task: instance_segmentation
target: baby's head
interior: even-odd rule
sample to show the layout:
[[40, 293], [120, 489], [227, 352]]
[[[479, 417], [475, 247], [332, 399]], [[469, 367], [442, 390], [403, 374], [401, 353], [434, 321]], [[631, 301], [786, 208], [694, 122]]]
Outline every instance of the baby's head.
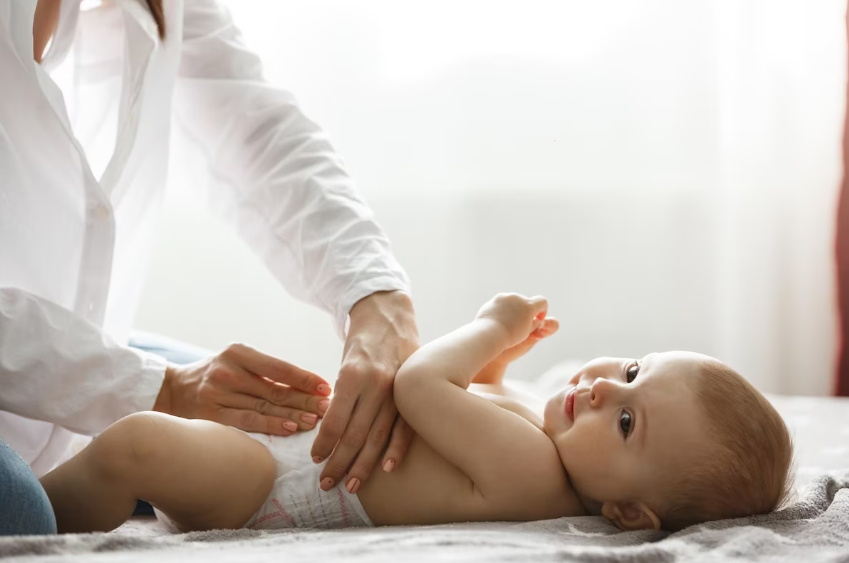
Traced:
[[568, 387], [547, 401], [544, 429], [555, 444], [573, 487], [589, 511], [603, 514], [623, 529], [660, 528], [674, 530], [705, 521], [772, 512], [784, 501], [789, 490], [792, 453], [791, 439], [783, 420], [766, 399], [741, 376], [714, 358], [688, 352], [653, 353], [640, 360], [601, 358], [589, 362], [569, 381]]

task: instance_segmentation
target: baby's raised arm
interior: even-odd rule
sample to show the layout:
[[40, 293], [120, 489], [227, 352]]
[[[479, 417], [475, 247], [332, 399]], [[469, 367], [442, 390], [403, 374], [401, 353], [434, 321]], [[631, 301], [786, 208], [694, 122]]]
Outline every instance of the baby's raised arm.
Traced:
[[527, 353], [541, 340], [555, 333], [559, 328], [559, 322], [554, 318], [546, 316], [541, 326], [530, 333], [525, 340], [503, 351], [490, 362], [472, 378], [472, 383], [483, 384], [502, 384], [508, 365]]
[[525, 419], [467, 391], [471, 380], [503, 352], [526, 341], [530, 335], [545, 325], [547, 302], [542, 297], [528, 298], [514, 294], [500, 294], [485, 304], [473, 321], [422, 347], [411, 356], [398, 372], [394, 386], [395, 401], [400, 413], [416, 432], [435, 450], [469, 476], [478, 492], [489, 500], [509, 502], [516, 502], [515, 496], [522, 493], [504, 484], [514, 482], [518, 474], [526, 481], [533, 482], [535, 471], [543, 471], [539, 462], [540, 452], [550, 452], [553, 447], [548, 437]]

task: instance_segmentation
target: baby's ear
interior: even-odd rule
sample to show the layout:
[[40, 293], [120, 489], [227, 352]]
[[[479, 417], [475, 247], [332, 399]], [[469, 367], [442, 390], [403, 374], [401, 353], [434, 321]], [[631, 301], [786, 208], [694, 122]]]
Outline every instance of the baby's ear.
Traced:
[[626, 501], [617, 503], [605, 502], [602, 506], [602, 514], [623, 531], [629, 531], [645, 529], [659, 530], [661, 525], [660, 520], [653, 510], [641, 502], [635, 501]]

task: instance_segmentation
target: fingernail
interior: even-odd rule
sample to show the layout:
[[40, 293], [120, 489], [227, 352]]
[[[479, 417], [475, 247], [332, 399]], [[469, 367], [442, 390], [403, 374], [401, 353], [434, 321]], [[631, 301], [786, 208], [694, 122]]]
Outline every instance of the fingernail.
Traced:
[[326, 477], [328, 478], [324, 478], [321, 482], [321, 489], [325, 491], [329, 491], [332, 487], [333, 489], [334, 481], [332, 478]]
[[327, 411], [330, 401], [326, 399], [324, 399], [318, 402], [318, 408], [323, 414]]
[[384, 463], [382, 467], [385, 472], [390, 472], [394, 469], [395, 463], [394, 459], [389, 459], [384, 462]]
[[298, 429], [298, 425], [294, 422], [290, 421], [287, 421], [283, 423], [283, 427], [288, 430], [292, 431], [296, 431]]
[[329, 394], [331, 390], [330, 386], [325, 384], [322, 384], [318, 385], [317, 390], [320, 394]]
[[302, 414], [301, 419], [305, 422], [309, 424], [313, 424], [317, 422], [317, 415], [312, 413], [305, 413], [307, 414]]
[[360, 484], [360, 480], [357, 478], [353, 478], [348, 481], [346, 487], [347, 491], [351, 494], [355, 494], [359, 488]]
[[319, 456], [313, 456], [312, 459], [313, 462], [317, 464], [322, 462], [323, 458]]

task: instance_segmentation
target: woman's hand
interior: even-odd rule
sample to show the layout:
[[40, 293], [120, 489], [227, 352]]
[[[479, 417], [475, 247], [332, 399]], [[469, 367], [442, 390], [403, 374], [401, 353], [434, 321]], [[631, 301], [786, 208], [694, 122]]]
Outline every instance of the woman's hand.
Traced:
[[329, 402], [330, 386], [319, 376], [242, 344], [233, 344], [219, 354], [193, 364], [168, 366], [162, 388], [154, 406], [155, 410], [186, 418], [203, 418], [239, 428], [246, 431], [288, 436], [299, 430], [307, 430], [314, 427], [318, 419], [327, 409]]
[[409, 426], [398, 416], [393, 397], [393, 381], [400, 366], [419, 346], [412, 301], [406, 294], [397, 291], [375, 293], [357, 302], [350, 312], [350, 325], [344, 349], [343, 359], [333, 398], [312, 448], [313, 461], [329, 459], [320, 476], [320, 488], [328, 491], [347, 474], [346, 488], [353, 494], [369, 476], [379, 461], [385, 471], [390, 471], [400, 463], [405, 455], [413, 434]]

